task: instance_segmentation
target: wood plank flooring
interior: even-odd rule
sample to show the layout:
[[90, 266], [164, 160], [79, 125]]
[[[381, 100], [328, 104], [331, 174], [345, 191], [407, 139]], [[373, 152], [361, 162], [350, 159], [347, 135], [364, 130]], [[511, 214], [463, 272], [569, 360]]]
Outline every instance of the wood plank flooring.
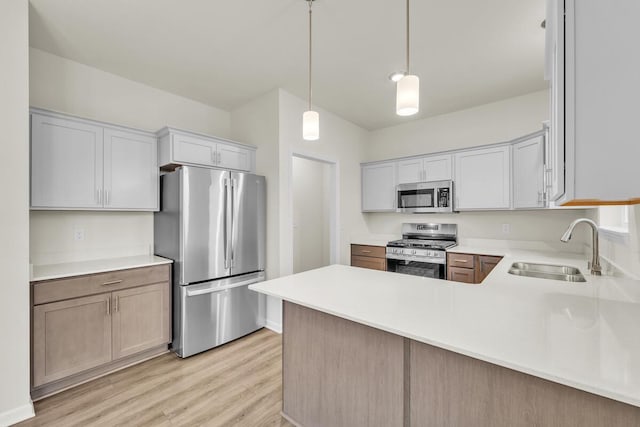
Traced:
[[24, 427], [37, 426], [220, 426], [293, 426], [280, 416], [282, 392], [281, 385], [282, 343], [281, 336], [264, 328], [253, 334], [213, 350], [183, 360], [170, 353], [79, 386], [35, 403], [36, 417], [19, 424]]

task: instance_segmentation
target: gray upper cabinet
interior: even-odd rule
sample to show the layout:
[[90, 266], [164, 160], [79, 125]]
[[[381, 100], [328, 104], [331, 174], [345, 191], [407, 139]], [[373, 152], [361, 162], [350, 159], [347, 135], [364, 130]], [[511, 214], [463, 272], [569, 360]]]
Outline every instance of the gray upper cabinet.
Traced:
[[511, 205], [511, 169], [510, 146], [505, 145], [493, 147], [464, 151], [455, 154], [455, 209], [460, 210], [492, 210], [509, 209]]
[[398, 175], [397, 184], [448, 180], [452, 180], [452, 155], [448, 154], [404, 159], [397, 162]]
[[220, 138], [195, 133], [166, 127], [157, 133], [159, 140], [159, 164], [162, 169], [168, 171], [174, 170], [178, 165], [188, 165], [221, 168], [249, 172], [255, 172], [255, 147]]
[[546, 76], [551, 82], [551, 136], [550, 191], [551, 199], [563, 205], [592, 205], [607, 202], [640, 203], [640, 170], [637, 166], [640, 150], [637, 134], [638, 100], [640, 96], [640, 57], [638, 53], [640, 4], [639, 0], [617, 0], [613, 2], [598, 0], [547, 0]]
[[361, 167], [362, 193], [362, 212], [395, 212], [396, 208], [395, 198], [396, 182], [396, 162], [392, 161], [365, 165]]
[[513, 208], [518, 209], [542, 208], [546, 207], [546, 197], [544, 183], [544, 140], [543, 136], [537, 136], [530, 139], [515, 143], [512, 148], [513, 168], [512, 180], [513, 184]]
[[154, 134], [136, 130], [34, 109], [31, 114], [31, 209], [86, 210], [113, 210], [152, 211], [158, 209], [158, 186], [157, 143]]

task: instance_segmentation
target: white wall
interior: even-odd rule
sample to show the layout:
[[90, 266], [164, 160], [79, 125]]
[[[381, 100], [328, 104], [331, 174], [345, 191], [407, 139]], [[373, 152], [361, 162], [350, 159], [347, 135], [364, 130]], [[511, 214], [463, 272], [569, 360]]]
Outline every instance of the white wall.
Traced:
[[302, 137], [302, 114], [307, 108], [307, 102], [280, 89], [280, 114], [279, 118], [280, 140], [280, 223], [281, 234], [280, 267], [281, 275], [291, 274], [293, 270], [292, 261], [293, 242], [291, 197], [292, 191], [291, 176], [293, 153], [302, 154], [308, 157], [327, 160], [336, 163], [339, 193], [338, 198], [338, 215], [340, 223], [338, 228], [339, 262], [348, 265], [350, 261], [350, 236], [354, 233], [366, 232], [367, 228], [360, 207], [360, 169], [359, 164], [365, 156], [365, 149], [369, 135], [367, 131], [352, 123], [347, 121], [328, 111], [316, 107], [320, 115], [320, 139], [316, 141], [304, 141]]
[[[267, 279], [277, 278], [280, 274], [279, 252], [280, 248], [279, 193], [279, 90], [274, 90], [253, 100], [231, 112], [231, 137], [257, 146], [256, 159], [256, 173], [265, 176], [267, 189], [266, 272]], [[281, 300], [271, 297], [267, 297], [266, 317], [268, 327], [277, 331], [281, 331]]]
[[[155, 132], [166, 125], [223, 137], [230, 137], [230, 113], [219, 109], [93, 68], [31, 47], [29, 55], [30, 106], [38, 107]], [[31, 262], [35, 264], [75, 261], [98, 258], [148, 254], [153, 246], [153, 214], [132, 212], [112, 213], [69, 212], [31, 212]], [[81, 242], [73, 241], [73, 227], [82, 227], [85, 232], [85, 240]]]
[[0, 26], [2, 33], [0, 40], [0, 57], [2, 61], [0, 68], [0, 118], [2, 122], [1, 145], [5, 160], [0, 171], [0, 179], [4, 184], [2, 190], [2, 208], [0, 212], [0, 266], [2, 273], [2, 281], [0, 285], [0, 324], [2, 340], [4, 345], [0, 358], [0, 377], [2, 381], [0, 388], [0, 425], [9, 425], [34, 415], [29, 393], [30, 354], [29, 349], [29, 283], [28, 260], [29, 252], [28, 193], [29, 129], [28, 106], [29, 98], [28, 63], [28, 0], [5, 0], [0, 3]]
[[456, 112], [413, 121], [403, 124], [378, 130], [371, 132], [366, 154], [367, 161], [379, 160], [469, 147], [506, 141], [541, 129], [543, 121], [549, 118], [549, 92], [545, 90]]
[[329, 265], [330, 261], [330, 202], [329, 198], [332, 193], [329, 188], [331, 167], [326, 163], [298, 157], [294, 157], [292, 165], [293, 209], [293, 272], [297, 273]]
[[[143, 212], [103, 212], [57, 211], [53, 212], [39, 211], [32, 211], [30, 217], [31, 236], [30, 251], [31, 264], [50, 264], [73, 261], [78, 261], [148, 254], [153, 252], [153, 224], [151, 214]], [[73, 238], [76, 230], [84, 230], [84, 240], [78, 241]]]
[[30, 52], [30, 104], [34, 106], [155, 132], [166, 125], [226, 138], [230, 137], [230, 113], [226, 111], [180, 96], [164, 91], [91, 67], [31, 47]]
[[[506, 141], [541, 129], [543, 121], [549, 118], [549, 91], [541, 91], [465, 110], [419, 120], [371, 132], [365, 157], [370, 161], [387, 159], [470, 147]], [[449, 215], [407, 215], [376, 213], [364, 214], [370, 233], [400, 235], [401, 222], [449, 221], [458, 224], [460, 237], [468, 239], [523, 240], [544, 242], [551, 246], [580, 252], [586, 240], [586, 232], [579, 230], [569, 245], [558, 246], [559, 238], [572, 220], [586, 215], [585, 210], [546, 211], [471, 212]], [[502, 224], [510, 224], [511, 231], [507, 234], [502, 232]]]

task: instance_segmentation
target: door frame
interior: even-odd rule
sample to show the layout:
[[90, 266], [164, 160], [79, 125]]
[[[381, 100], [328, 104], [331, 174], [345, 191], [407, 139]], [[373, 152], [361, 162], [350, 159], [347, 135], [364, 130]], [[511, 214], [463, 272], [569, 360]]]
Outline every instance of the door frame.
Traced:
[[292, 149], [288, 158], [288, 214], [289, 218], [287, 226], [291, 232], [289, 240], [290, 251], [286, 259], [287, 263], [285, 266], [281, 266], [283, 275], [293, 274], [294, 232], [293, 233], [294, 221], [293, 170], [293, 161], [294, 157], [323, 163], [329, 166], [330, 183], [329, 204], [329, 225], [330, 243], [329, 264], [335, 264], [340, 262], [340, 184], [340, 175], [339, 160], [314, 153], [307, 152], [297, 149]]

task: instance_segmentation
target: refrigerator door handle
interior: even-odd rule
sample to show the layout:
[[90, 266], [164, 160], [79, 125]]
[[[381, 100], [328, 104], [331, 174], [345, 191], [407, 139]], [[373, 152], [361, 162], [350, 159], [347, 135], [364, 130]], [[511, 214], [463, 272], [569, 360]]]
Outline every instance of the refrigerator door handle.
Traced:
[[228, 215], [228, 210], [229, 188], [229, 180], [225, 178], [224, 181], [224, 215], [225, 215], [223, 235], [224, 241], [224, 265], [225, 269], [230, 269], [229, 254], [229, 238]]
[[235, 211], [234, 208], [235, 198], [236, 180], [232, 178], [231, 180], [231, 214], [230, 219], [231, 217], [230, 238], [230, 245], [229, 243], [230, 250], [230, 262], [231, 268], [235, 267], [234, 250], [233, 243], [234, 225], [235, 227], [234, 220]]
[[255, 278], [220, 287], [212, 287], [207, 289], [195, 290], [186, 290], [186, 296], [189, 297], [207, 294], [223, 292], [238, 287], [247, 286], [251, 284], [256, 283], [262, 281], [259, 279], [255, 279]]

